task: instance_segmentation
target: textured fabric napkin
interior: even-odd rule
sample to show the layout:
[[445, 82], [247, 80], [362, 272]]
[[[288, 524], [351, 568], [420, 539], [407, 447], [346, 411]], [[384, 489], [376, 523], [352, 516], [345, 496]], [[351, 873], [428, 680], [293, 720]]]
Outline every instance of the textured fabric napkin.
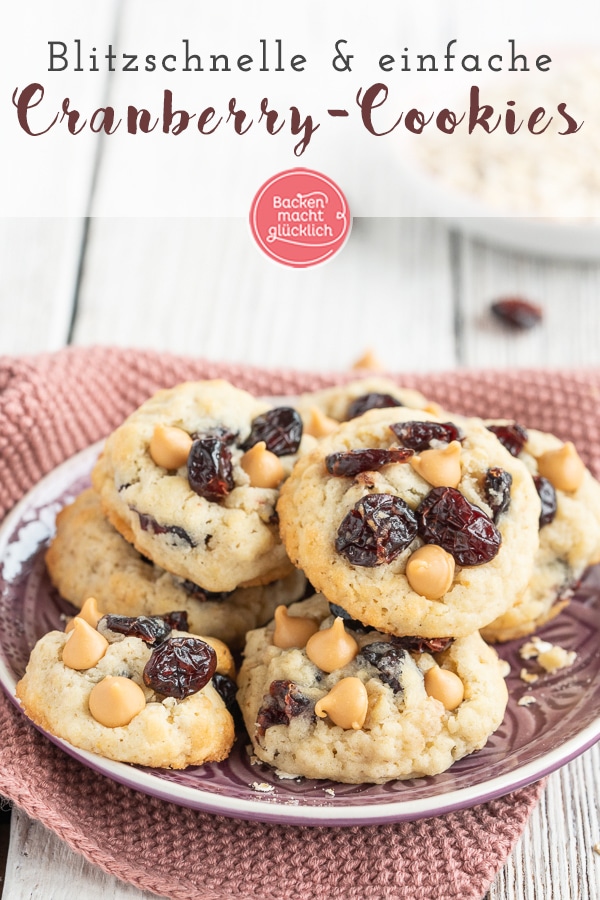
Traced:
[[[41, 736], [4, 696], [0, 696], [0, 792], [38, 819], [95, 864], [138, 887], [183, 900], [225, 900], [258, 896], [267, 900], [344, 897], [360, 900], [431, 900], [479, 900], [503, 864], [537, 800], [542, 786], [534, 785], [475, 808], [417, 822], [346, 828], [283, 826], [237, 821], [183, 808], [135, 792], [83, 767]], [[106, 348], [68, 349], [55, 354], [26, 358], [0, 358], [0, 518], [40, 477], [77, 451], [104, 436], [153, 391], [189, 379], [222, 377], [256, 394], [275, 395], [311, 390], [354, 377], [356, 373], [320, 374], [250, 368], [148, 352]], [[401, 384], [417, 388], [446, 407], [467, 414], [517, 418], [524, 423], [574, 440], [587, 465], [600, 472], [600, 371], [581, 372], [457, 372], [426, 376], [395, 376]]]

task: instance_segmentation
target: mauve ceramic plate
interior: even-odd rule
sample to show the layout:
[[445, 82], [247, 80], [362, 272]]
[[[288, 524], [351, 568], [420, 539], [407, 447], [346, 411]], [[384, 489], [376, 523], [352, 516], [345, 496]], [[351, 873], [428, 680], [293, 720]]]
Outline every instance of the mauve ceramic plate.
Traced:
[[[241, 735], [228, 761], [189, 769], [182, 772], [142, 768], [113, 762], [80, 750], [54, 738], [49, 738], [84, 764], [132, 788], [183, 805], [233, 817], [292, 824], [319, 825], [348, 825], [417, 819], [475, 805], [532, 782], [563, 765], [593, 744], [600, 736], [600, 567], [590, 572], [568, 609], [539, 633], [549, 640], [579, 654], [573, 667], [542, 677], [531, 687], [518, 678], [523, 664], [535, 671], [534, 663], [523, 663], [518, 654], [521, 641], [502, 646], [499, 653], [512, 664], [508, 683], [511, 697], [503, 724], [482, 750], [456, 763], [449, 771], [436, 777], [377, 785], [348, 785], [302, 779], [280, 779], [265, 765], [251, 765], [246, 749], [248, 740]], [[30, 649], [41, 635], [64, 624], [63, 614], [73, 614], [73, 608], [59, 597], [50, 584], [44, 566], [43, 553], [52, 534], [56, 512], [89, 483], [89, 473], [99, 447], [90, 447], [49, 474], [19, 503], [0, 528], [0, 681], [15, 703], [14, 687], [25, 668]], [[535, 705], [519, 706], [517, 702], [527, 694], [535, 698]]]

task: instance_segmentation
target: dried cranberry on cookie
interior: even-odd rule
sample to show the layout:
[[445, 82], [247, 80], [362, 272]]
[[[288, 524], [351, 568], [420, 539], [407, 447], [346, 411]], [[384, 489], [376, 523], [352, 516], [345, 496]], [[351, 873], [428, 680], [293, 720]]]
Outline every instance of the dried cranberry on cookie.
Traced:
[[282, 537], [291, 560], [305, 572], [311, 584], [331, 601], [344, 607], [353, 617], [384, 632], [428, 637], [469, 635], [507, 610], [528, 584], [538, 543], [539, 496], [525, 466], [505, 449], [478, 419], [449, 421], [415, 409], [391, 408], [371, 411], [343, 425], [298, 463], [281, 492], [278, 508]]

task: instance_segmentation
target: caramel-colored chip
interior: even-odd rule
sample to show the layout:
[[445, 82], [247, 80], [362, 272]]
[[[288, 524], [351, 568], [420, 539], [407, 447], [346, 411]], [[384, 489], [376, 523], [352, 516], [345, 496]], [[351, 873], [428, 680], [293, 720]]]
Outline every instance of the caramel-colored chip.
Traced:
[[309, 411], [309, 416], [308, 420], [304, 425], [304, 433], [312, 436], [316, 438], [321, 438], [326, 436], [334, 431], [338, 427], [340, 423], [334, 419], [326, 415], [317, 407], [311, 407]]
[[178, 469], [186, 464], [192, 444], [192, 437], [185, 430], [171, 426], [159, 425], [155, 425], [149, 448], [151, 457], [156, 464], [170, 470]]
[[274, 616], [275, 628], [273, 635], [273, 644], [280, 649], [304, 648], [309, 638], [319, 630], [319, 623], [311, 618], [299, 616], [290, 616], [285, 606], [281, 605], [276, 608]]
[[413, 456], [409, 461], [410, 464], [417, 473], [434, 487], [449, 487], [456, 488], [461, 480], [461, 444], [457, 441], [453, 441], [445, 448], [424, 450], [418, 455]]
[[414, 591], [430, 600], [439, 600], [452, 586], [455, 570], [455, 559], [441, 547], [434, 544], [428, 544], [421, 547], [410, 556], [406, 566], [406, 577], [411, 587]]
[[436, 665], [428, 670], [424, 676], [424, 685], [427, 694], [442, 703], [445, 708], [450, 711], [454, 710], [463, 702], [464, 696], [464, 686], [462, 681], [455, 673]]
[[82, 670], [94, 667], [105, 654], [109, 644], [105, 637], [88, 624], [83, 618], [75, 617], [71, 632], [63, 648], [62, 659], [65, 666], [77, 670]]
[[90, 694], [88, 703], [91, 714], [96, 721], [105, 726], [111, 728], [126, 726], [145, 708], [146, 702], [143, 690], [137, 683], [128, 678], [120, 676], [107, 676], [95, 685]]
[[217, 655], [217, 661], [216, 672], [220, 674], [225, 675], [235, 680], [236, 676], [236, 669], [234, 660], [231, 652], [228, 646], [218, 638], [211, 636], [205, 636], [195, 635], [203, 641], [211, 646], [215, 651]]
[[306, 654], [311, 661], [325, 672], [330, 673], [337, 669], [341, 668], [351, 662], [358, 653], [359, 647], [355, 639], [345, 631], [342, 617], [337, 617], [331, 627], [317, 632], [309, 639], [306, 645]]
[[557, 449], [546, 451], [537, 460], [539, 474], [548, 479], [555, 488], [567, 492], [575, 492], [581, 485], [585, 472], [585, 467], [572, 442], [566, 442], [563, 446]]
[[340, 680], [325, 697], [321, 698], [315, 705], [315, 714], [322, 719], [327, 715], [336, 725], [346, 730], [351, 729], [358, 730], [363, 727], [368, 709], [368, 695], [364, 684], [358, 677], [347, 677]]
[[281, 482], [285, 476], [285, 470], [278, 456], [267, 449], [265, 441], [259, 441], [241, 457], [240, 464], [249, 477], [252, 486], [262, 488], [276, 488]]
[[72, 631], [75, 618], [80, 618], [85, 620], [91, 627], [95, 629], [103, 614], [99, 611], [96, 599], [93, 597], [89, 597], [83, 604], [79, 613], [72, 619], [68, 622], [65, 628], [65, 632], [68, 633]]
[[353, 370], [384, 371], [384, 367], [380, 359], [375, 354], [373, 350], [370, 347], [352, 366]]

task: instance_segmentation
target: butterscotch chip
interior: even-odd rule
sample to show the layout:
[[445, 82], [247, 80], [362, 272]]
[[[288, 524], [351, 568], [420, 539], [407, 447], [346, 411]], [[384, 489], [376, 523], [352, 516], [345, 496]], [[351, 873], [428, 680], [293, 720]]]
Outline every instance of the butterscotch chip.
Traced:
[[252, 486], [262, 488], [276, 488], [282, 481], [287, 473], [278, 456], [266, 449], [265, 441], [260, 441], [249, 450], [241, 456], [240, 464], [248, 476]]
[[352, 729], [357, 730], [363, 727], [368, 712], [368, 696], [366, 688], [360, 678], [354, 677], [346, 677], [336, 683], [329, 693], [315, 703], [315, 714], [323, 719], [327, 714], [334, 724], [344, 729]]
[[584, 477], [585, 467], [572, 442], [567, 442], [562, 447], [546, 451], [537, 460], [539, 474], [548, 479], [555, 488], [567, 492], [576, 492], [581, 485]]
[[292, 647], [304, 647], [309, 639], [319, 628], [318, 623], [313, 619], [300, 616], [290, 616], [285, 606], [281, 605], [276, 608], [274, 616], [275, 626], [273, 637], [273, 644], [280, 649], [288, 649]]
[[88, 701], [90, 711], [95, 720], [106, 727], [114, 728], [128, 725], [134, 717], [144, 709], [146, 704], [146, 699], [142, 688], [132, 680], [121, 676], [107, 676], [92, 688]]
[[439, 599], [449, 591], [453, 581], [455, 570], [455, 562], [453, 557], [439, 546], [432, 544], [427, 544], [416, 550], [409, 558], [406, 565], [406, 575], [408, 582], [413, 590], [431, 600]]
[[[375, 782], [439, 774], [456, 760], [482, 747], [503, 718], [508, 696], [498, 655], [475, 634], [457, 639], [444, 652], [410, 652], [393, 643], [388, 636], [373, 630], [366, 633], [347, 627], [360, 651], [342, 667], [326, 673], [312, 662], [305, 648], [277, 648], [273, 642], [274, 623], [248, 634], [243, 663], [238, 678], [238, 698], [256, 758], [291, 776], [302, 775], [311, 778], [326, 778], [349, 783]], [[464, 700], [452, 711], [430, 698], [424, 685], [429, 669], [440, 668], [464, 685]], [[320, 620], [321, 633], [331, 628], [334, 621], [327, 601], [321, 594], [291, 606], [290, 615]], [[364, 697], [367, 701], [363, 720]]]
[[428, 695], [441, 702], [447, 710], [454, 710], [461, 704], [464, 698], [464, 685], [458, 676], [453, 672], [442, 668], [438, 666], [433, 666], [425, 673], [424, 680], [425, 689]]
[[74, 628], [74, 618], [83, 618], [91, 627], [96, 628], [99, 622], [102, 617], [102, 613], [99, 611], [97, 601], [95, 597], [88, 597], [83, 604], [79, 613], [72, 619], [68, 622], [65, 628], [65, 633], [69, 633]]
[[102, 659], [108, 647], [108, 641], [82, 618], [76, 617], [73, 621], [73, 626], [70, 632], [66, 635], [67, 639], [64, 646], [62, 659], [65, 666], [77, 670], [83, 670], [92, 668]]
[[187, 432], [180, 428], [157, 424], [154, 429], [149, 446], [150, 455], [156, 464], [170, 470], [178, 469], [186, 464], [192, 444], [192, 438]]
[[457, 441], [453, 441], [444, 448], [424, 450], [417, 456], [412, 457], [409, 461], [414, 470], [432, 486], [446, 486], [455, 488], [459, 485], [462, 476], [460, 458], [461, 460], [461, 444]]
[[308, 659], [324, 671], [329, 673], [346, 665], [357, 655], [359, 647], [355, 639], [345, 630], [344, 623], [342, 617], [336, 617], [330, 627], [317, 631], [306, 643], [306, 654]]

